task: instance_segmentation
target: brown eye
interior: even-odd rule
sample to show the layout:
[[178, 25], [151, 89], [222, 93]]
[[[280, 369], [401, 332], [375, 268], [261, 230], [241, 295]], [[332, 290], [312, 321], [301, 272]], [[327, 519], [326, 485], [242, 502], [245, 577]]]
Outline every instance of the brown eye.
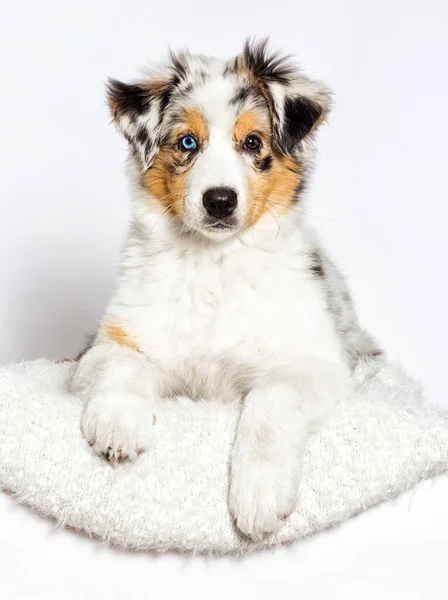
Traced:
[[253, 134], [249, 134], [245, 139], [243, 145], [244, 149], [251, 151], [254, 151], [259, 149], [262, 143], [262, 142], [259, 136]]

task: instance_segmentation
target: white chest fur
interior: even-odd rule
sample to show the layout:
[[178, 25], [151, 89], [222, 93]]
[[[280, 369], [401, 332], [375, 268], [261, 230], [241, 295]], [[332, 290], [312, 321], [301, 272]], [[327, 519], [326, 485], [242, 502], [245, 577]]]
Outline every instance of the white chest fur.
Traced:
[[279, 370], [284, 366], [290, 370], [292, 362], [311, 357], [339, 360], [340, 350], [320, 284], [310, 273], [306, 242], [296, 236], [292, 242], [270, 230], [270, 240], [238, 240], [224, 248], [200, 245], [187, 247], [169, 246], [161, 250], [153, 243], [147, 252], [141, 243], [129, 246], [123, 262], [123, 268], [117, 291], [108, 308], [106, 318], [118, 323], [143, 352], [166, 373], [170, 374], [171, 384], [193, 395], [214, 395], [244, 386], [245, 379]]

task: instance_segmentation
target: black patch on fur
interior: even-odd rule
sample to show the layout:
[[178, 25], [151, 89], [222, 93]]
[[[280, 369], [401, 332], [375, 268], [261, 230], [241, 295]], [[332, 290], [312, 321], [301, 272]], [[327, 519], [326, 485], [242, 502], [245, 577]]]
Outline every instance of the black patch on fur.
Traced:
[[283, 151], [289, 153], [297, 146], [298, 142], [308, 134], [316, 122], [322, 115], [322, 109], [316, 104], [304, 97], [294, 97], [296, 98], [286, 97], [284, 107], [284, 123], [283, 130], [277, 141], [279, 148]]
[[77, 355], [74, 360], [78, 363], [84, 355], [91, 350], [93, 346], [96, 338], [96, 334], [92, 334], [87, 337], [86, 345]]
[[[158, 92], [151, 91], [151, 88], [136, 84], [126, 84], [117, 80], [110, 79], [107, 87], [107, 95], [116, 117], [125, 114], [134, 120], [139, 116], [147, 112], [150, 108], [152, 100], [157, 96], [160, 100], [159, 108], [161, 120], [175, 89], [186, 77], [188, 73], [188, 65], [183, 54], [177, 55], [171, 52], [170, 56], [171, 64], [171, 78], [162, 89]], [[140, 128], [136, 138], [139, 142], [143, 144], [143, 134]]]
[[244, 104], [250, 97], [258, 97], [260, 94], [259, 88], [255, 86], [247, 86], [243, 87], [240, 87], [230, 101], [230, 105]]
[[125, 138], [128, 142], [130, 144], [134, 143], [133, 142], [133, 139], [125, 132], [123, 132], [123, 134]]
[[166, 86], [166, 87], [162, 93], [160, 99], [160, 121], [162, 120], [164, 112], [165, 111], [167, 107], [173, 92], [176, 84], [178, 80], [176, 78], [173, 82]]
[[293, 198], [295, 202], [298, 202], [304, 193], [307, 189], [309, 183], [310, 177], [310, 168], [305, 168], [303, 164], [299, 163], [298, 167], [300, 171], [300, 175], [298, 183], [294, 192]]
[[112, 110], [118, 114], [128, 114], [132, 119], [147, 112], [150, 106], [151, 98], [148, 90], [136, 84], [127, 84], [110, 78], [107, 85], [107, 95], [109, 100], [112, 105]]
[[150, 139], [148, 137], [145, 147], [145, 159], [147, 159], [151, 154], [154, 148], [155, 143]]
[[255, 164], [258, 169], [263, 172], [271, 169], [272, 165], [273, 159], [272, 155], [269, 155], [262, 159], [256, 159]]
[[166, 86], [161, 95], [160, 100], [160, 122], [162, 121], [164, 113], [168, 105], [173, 93], [178, 85], [180, 84], [181, 80], [181, 76], [176, 74], [170, 81]]
[[[276, 149], [283, 154], [289, 154], [296, 149], [298, 143], [307, 135], [318, 120], [322, 117], [323, 109], [320, 105], [304, 96], [294, 97], [290, 96], [285, 99], [283, 120], [277, 112], [276, 104], [273, 98], [268, 84], [275, 83], [286, 85], [297, 79], [299, 72], [288, 56], [284, 56], [268, 50], [266, 39], [256, 43], [249, 40], [245, 44], [242, 54], [229, 62], [223, 74], [237, 73], [241, 70], [247, 69], [251, 72], [254, 78], [258, 97], [264, 98], [272, 115]], [[238, 90], [232, 104], [245, 99], [249, 89], [243, 88]], [[279, 122], [285, 123], [280, 131]]]
[[170, 52], [171, 65], [174, 72], [172, 76], [162, 92], [160, 99], [160, 122], [162, 119], [164, 113], [175, 90], [188, 75], [188, 65], [183, 54], [176, 55], [172, 52]]
[[223, 72], [224, 77], [225, 76], [229, 75], [234, 74], [237, 72], [238, 64], [238, 57], [235, 57], [229, 61]]
[[144, 144], [147, 142], [148, 138], [148, 133], [147, 129], [143, 126], [141, 126], [138, 130], [135, 137], [137, 142]]
[[257, 43], [249, 41], [251, 40], [246, 41], [242, 54], [245, 64], [256, 77], [266, 81], [273, 82], [288, 83], [291, 77], [294, 73], [294, 67], [291, 65], [289, 56], [283, 57], [276, 53], [270, 53], [267, 48], [268, 40], [266, 39]]
[[194, 87], [192, 83], [188, 83], [183, 87], [179, 90], [183, 95], [187, 95], [191, 93], [192, 92]]
[[183, 79], [187, 76], [188, 72], [188, 67], [187, 63], [183, 54], [176, 54], [170, 51], [170, 57], [171, 63], [179, 79], [179, 80]]
[[166, 131], [160, 139], [160, 147], [168, 146], [172, 146], [171, 137], [171, 133], [168, 131]]
[[319, 278], [324, 278], [325, 274], [321, 257], [317, 251], [314, 251], [310, 254], [311, 264], [309, 268], [313, 275]]

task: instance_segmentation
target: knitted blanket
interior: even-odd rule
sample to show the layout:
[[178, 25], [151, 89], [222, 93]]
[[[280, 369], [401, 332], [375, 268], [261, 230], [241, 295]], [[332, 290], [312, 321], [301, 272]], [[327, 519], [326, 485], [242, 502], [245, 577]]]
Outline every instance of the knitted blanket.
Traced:
[[17, 499], [62, 526], [74, 528], [110, 544], [142, 550], [175, 550], [205, 552], [242, 552], [308, 537], [380, 502], [391, 498], [415, 485], [419, 480], [448, 472], [448, 416], [424, 405], [419, 387], [399, 366], [385, 363], [372, 372], [364, 364], [356, 371], [357, 392], [342, 404], [323, 429], [309, 439], [298, 507], [278, 533], [256, 543], [244, 538], [234, 526], [227, 506], [229, 458], [239, 410], [238, 403], [193, 402], [184, 398], [166, 402], [155, 427], [152, 449], [135, 462], [114, 468], [93, 453], [81, 435], [79, 425], [81, 402], [64, 389], [72, 365], [39, 360], [0, 369], [0, 488], [12, 492]]

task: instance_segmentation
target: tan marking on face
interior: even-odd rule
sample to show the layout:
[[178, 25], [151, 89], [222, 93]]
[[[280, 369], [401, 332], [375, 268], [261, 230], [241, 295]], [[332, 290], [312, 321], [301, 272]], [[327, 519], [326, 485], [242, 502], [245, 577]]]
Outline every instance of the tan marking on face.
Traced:
[[281, 155], [272, 155], [272, 165], [270, 170], [262, 172], [251, 171], [248, 180], [248, 211], [246, 222], [248, 227], [255, 225], [262, 216], [269, 212], [275, 218], [278, 214], [282, 214], [288, 211], [292, 204], [296, 190], [300, 183], [300, 174], [301, 168], [292, 158]]
[[194, 162], [188, 154], [178, 149], [178, 141], [183, 135], [191, 134], [198, 140], [199, 148], [205, 147], [208, 139], [208, 126], [205, 116], [196, 109], [184, 109], [181, 116], [182, 120], [173, 132], [169, 143], [160, 149], [153, 164], [142, 176], [142, 182], [144, 186], [158, 201], [166, 211], [177, 216], [181, 216], [184, 209], [185, 190], [190, 169]]
[[184, 109], [182, 116], [182, 122], [180, 128], [176, 131], [179, 137], [188, 133], [193, 135], [199, 142], [202, 147], [208, 138], [208, 124], [206, 118], [200, 111], [193, 109]]
[[260, 112], [248, 110], [241, 113], [237, 119], [234, 126], [234, 139], [238, 142], [242, 142], [246, 136], [252, 133], [256, 133], [263, 137], [269, 138], [269, 122], [265, 115]]
[[126, 331], [116, 324], [111, 322], [106, 322], [104, 325], [104, 331], [107, 337], [112, 341], [124, 347], [140, 352], [139, 348]]
[[[261, 111], [245, 111], [237, 118], [234, 128], [234, 138], [241, 150], [241, 146], [245, 137], [251, 133], [255, 133], [262, 139], [262, 146], [258, 154], [246, 154], [249, 158], [249, 164], [247, 168], [247, 187], [248, 193], [246, 223], [248, 227], [252, 226], [266, 213], [270, 212], [274, 215], [286, 212], [291, 205], [296, 190], [300, 182], [300, 166], [291, 158], [273, 152], [272, 145], [272, 132], [269, 117]], [[265, 171], [261, 171], [255, 167], [255, 161], [261, 161], [268, 156], [272, 157], [272, 167]]]
[[162, 206], [166, 211], [178, 216], [182, 215], [188, 172], [176, 173], [174, 170], [176, 163], [176, 156], [179, 151], [169, 148], [161, 148], [158, 153], [152, 165], [142, 176], [142, 182], [144, 186], [149, 192]]

